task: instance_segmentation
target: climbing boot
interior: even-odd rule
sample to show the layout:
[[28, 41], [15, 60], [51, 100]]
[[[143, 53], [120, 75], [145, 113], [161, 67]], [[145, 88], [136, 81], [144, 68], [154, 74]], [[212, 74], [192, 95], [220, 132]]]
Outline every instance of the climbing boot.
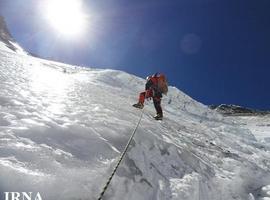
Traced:
[[135, 104], [134, 103], [133, 107], [141, 109], [143, 109], [144, 105], [141, 103], [139, 102]]
[[157, 114], [157, 115], [153, 117], [157, 120], [162, 120], [163, 118], [162, 114]]

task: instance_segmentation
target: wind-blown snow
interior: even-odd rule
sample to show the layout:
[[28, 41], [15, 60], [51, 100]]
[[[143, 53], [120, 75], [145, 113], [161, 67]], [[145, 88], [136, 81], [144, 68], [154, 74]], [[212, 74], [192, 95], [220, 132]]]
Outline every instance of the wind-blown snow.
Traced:
[[[140, 111], [130, 106], [137, 101], [137, 95], [144, 87], [144, 79], [119, 71], [84, 68], [43, 60], [9, 51], [0, 44], [0, 194], [2, 199], [4, 192], [14, 191], [39, 192], [45, 200], [80, 199], [96, 199], [101, 191], [140, 116]], [[270, 199], [270, 151], [269, 141], [270, 135], [269, 116], [265, 116], [265, 121], [261, 124], [261, 118], [236, 118], [224, 117], [186, 95], [174, 87], [170, 87], [168, 95], [162, 101], [165, 119], [161, 122], [153, 120], [154, 110], [152, 102], [147, 103], [142, 120], [128, 153], [112, 181], [103, 199], [154, 200], [225, 200]], [[264, 130], [255, 129], [257, 123]]]

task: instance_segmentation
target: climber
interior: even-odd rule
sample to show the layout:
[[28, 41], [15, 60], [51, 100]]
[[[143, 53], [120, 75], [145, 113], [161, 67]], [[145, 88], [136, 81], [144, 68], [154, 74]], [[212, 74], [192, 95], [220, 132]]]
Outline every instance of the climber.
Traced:
[[145, 91], [140, 93], [138, 103], [134, 104], [133, 106], [140, 109], [143, 109], [144, 105], [144, 100], [153, 98], [154, 108], [155, 106], [156, 112], [156, 116], [153, 117], [157, 120], [162, 120], [163, 118], [163, 112], [161, 106], [161, 102], [162, 94], [164, 94], [166, 95], [168, 91], [168, 86], [166, 78], [164, 74], [157, 73], [155, 74], [147, 77], [146, 80]]

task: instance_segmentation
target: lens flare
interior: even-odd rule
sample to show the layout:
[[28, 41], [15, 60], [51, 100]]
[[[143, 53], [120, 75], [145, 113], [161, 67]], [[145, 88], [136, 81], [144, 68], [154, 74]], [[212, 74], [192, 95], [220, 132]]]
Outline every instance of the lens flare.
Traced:
[[62, 35], [67, 36], [77, 36], [81, 34], [82, 34], [86, 27], [86, 24], [87, 18], [82, 9], [82, 2], [79, 0], [50, 0], [47, 2], [46, 9], [46, 15], [50, 23], [54, 28], [57, 31]]

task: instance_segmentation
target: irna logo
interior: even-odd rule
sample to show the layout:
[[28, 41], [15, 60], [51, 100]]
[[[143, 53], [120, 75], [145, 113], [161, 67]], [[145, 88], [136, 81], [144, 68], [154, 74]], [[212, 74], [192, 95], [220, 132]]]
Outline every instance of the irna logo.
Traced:
[[38, 193], [28, 192], [7, 192], [3, 193], [5, 194], [5, 200], [42, 200], [42, 198], [39, 192]]

